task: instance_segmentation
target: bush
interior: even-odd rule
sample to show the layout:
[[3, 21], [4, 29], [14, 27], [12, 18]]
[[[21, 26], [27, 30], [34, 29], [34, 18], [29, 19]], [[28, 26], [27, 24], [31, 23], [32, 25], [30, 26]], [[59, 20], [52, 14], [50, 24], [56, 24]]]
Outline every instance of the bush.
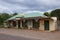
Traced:
[[2, 25], [0, 25], [0, 28], [4, 28], [4, 26]]

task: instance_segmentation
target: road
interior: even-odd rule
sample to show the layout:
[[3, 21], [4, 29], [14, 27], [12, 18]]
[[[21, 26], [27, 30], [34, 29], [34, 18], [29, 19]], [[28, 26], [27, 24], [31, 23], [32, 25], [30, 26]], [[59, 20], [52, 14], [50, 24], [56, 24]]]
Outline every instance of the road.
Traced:
[[38, 39], [26, 38], [22, 37], [14, 36], [3, 34], [0, 33], [0, 40], [38, 40]]
[[49, 32], [41, 31], [37, 31], [29, 30], [17, 29], [0, 29], [0, 40], [60, 40], [60, 31], [51, 32], [47, 31]]

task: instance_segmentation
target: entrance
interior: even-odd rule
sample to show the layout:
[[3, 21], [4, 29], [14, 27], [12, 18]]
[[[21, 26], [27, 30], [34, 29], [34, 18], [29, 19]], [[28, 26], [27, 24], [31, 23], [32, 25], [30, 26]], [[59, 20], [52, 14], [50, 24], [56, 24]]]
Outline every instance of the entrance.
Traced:
[[12, 23], [13, 27], [16, 27], [16, 21], [12, 21], [13, 25]]
[[25, 30], [26, 29], [28, 28], [27, 24], [27, 20], [23, 20], [22, 22], [22, 26]]
[[45, 20], [44, 23], [44, 28], [45, 30], [49, 30], [49, 20]]
[[20, 20], [18, 20], [18, 29], [20, 29]]
[[37, 20], [37, 21], [33, 19], [33, 28], [35, 29], [39, 29], [39, 20]]

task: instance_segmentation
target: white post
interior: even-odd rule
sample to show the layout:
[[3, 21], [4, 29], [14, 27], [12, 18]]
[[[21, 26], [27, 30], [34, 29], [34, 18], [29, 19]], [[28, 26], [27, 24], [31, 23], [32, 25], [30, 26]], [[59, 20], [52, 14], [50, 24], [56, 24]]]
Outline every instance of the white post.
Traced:
[[10, 25], [12, 28], [13, 26], [13, 22], [11, 20]]
[[22, 21], [20, 21], [20, 26], [22, 29]]
[[16, 27], [18, 30], [18, 21], [16, 21]]

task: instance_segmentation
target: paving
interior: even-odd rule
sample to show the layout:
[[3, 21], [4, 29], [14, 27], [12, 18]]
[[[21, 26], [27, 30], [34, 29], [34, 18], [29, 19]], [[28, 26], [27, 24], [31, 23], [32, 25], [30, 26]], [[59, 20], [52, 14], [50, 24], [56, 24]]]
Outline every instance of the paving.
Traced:
[[17, 29], [6, 29], [2, 28], [4, 29], [0, 29], [0, 40], [60, 40], [60, 32], [58, 31], [53, 32], [45, 31], [39, 31], [29, 30]]

